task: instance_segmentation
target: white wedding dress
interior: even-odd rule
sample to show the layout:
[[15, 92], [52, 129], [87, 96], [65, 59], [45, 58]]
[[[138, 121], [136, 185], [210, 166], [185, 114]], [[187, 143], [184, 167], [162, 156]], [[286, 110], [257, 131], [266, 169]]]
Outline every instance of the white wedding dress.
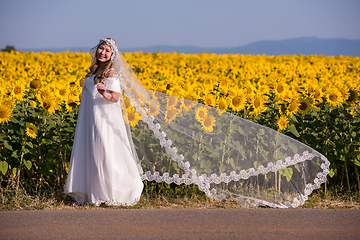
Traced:
[[[95, 83], [94, 85], [94, 75], [85, 79], [75, 134], [67, 180], [65, 188], [65, 193], [71, 196], [79, 203], [88, 203], [97, 205], [104, 203], [111, 205], [135, 205], [140, 198], [143, 189], [143, 185], [126, 132], [126, 128], [123, 119], [120, 102], [114, 103], [107, 100], [98, 92]], [[120, 81], [116, 78], [106, 78], [104, 81], [105, 89], [121, 93], [120, 88]]]

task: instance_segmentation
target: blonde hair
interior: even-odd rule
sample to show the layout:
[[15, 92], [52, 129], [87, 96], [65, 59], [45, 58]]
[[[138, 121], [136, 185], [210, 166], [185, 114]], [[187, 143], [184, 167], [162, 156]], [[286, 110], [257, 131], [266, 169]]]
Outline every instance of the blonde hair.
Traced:
[[[108, 71], [112, 66], [112, 61], [111, 59], [103, 65], [99, 74], [95, 75], [94, 80], [94, 84], [99, 83], [103, 83], [105, 78], [105, 76]], [[101, 45], [105, 44], [107, 45], [105, 41], [99, 44], [98, 45], [95, 54], [95, 61], [93, 61], [91, 66], [89, 67], [89, 71], [86, 76], [86, 77], [90, 77], [97, 71], [99, 66], [98, 55], [98, 49]], [[116, 43], [115, 41], [115, 45], [117, 45]], [[111, 54], [115, 54], [114, 52]], [[107, 38], [110, 39], [112, 38]]]

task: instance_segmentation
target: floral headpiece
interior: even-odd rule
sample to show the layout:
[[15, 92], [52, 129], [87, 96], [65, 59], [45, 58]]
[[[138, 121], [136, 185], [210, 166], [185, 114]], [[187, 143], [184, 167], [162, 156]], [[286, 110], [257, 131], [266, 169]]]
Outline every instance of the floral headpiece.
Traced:
[[115, 55], [118, 50], [116, 46], [116, 42], [113, 39], [109, 38], [102, 38], [104, 39], [100, 39], [98, 44], [97, 44], [96, 48], [100, 45], [105, 42], [109, 47], [110, 45], [111, 51], [112, 49], [112, 53], [111, 60], [113, 61], [115, 57]]

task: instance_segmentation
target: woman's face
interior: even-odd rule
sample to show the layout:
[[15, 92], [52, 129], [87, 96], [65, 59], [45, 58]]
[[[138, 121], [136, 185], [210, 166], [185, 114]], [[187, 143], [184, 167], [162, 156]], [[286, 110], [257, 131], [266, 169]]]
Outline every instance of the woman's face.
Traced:
[[110, 60], [112, 55], [112, 51], [110, 47], [109, 45], [108, 47], [108, 45], [104, 43], [99, 46], [97, 51], [98, 59], [99, 62], [106, 62]]

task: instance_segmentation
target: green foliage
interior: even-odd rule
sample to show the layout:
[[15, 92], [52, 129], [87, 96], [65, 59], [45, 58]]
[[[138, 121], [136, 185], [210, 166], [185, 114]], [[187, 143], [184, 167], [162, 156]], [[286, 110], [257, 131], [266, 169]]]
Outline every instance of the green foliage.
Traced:
[[[0, 144], [4, 146], [0, 150], [0, 171], [5, 177], [5, 179], [9, 179], [13, 176], [16, 177], [16, 189], [20, 184], [28, 191], [44, 191], [48, 194], [52, 194], [60, 190], [65, 183], [69, 158], [71, 152], [77, 116], [77, 108], [72, 112], [67, 112], [64, 107], [52, 115], [46, 115], [41, 108], [35, 108], [30, 105], [30, 101], [37, 101], [31, 92], [26, 100], [18, 103], [13, 112], [11, 119], [8, 123], [0, 125]], [[37, 136], [34, 138], [26, 134], [29, 122], [35, 125], [38, 131]]]
[[12, 51], [16, 51], [14, 46], [9, 45], [5, 45], [7, 46], [3, 49], [1, 49], [1, 51], [5, 51], [10, 53]]

